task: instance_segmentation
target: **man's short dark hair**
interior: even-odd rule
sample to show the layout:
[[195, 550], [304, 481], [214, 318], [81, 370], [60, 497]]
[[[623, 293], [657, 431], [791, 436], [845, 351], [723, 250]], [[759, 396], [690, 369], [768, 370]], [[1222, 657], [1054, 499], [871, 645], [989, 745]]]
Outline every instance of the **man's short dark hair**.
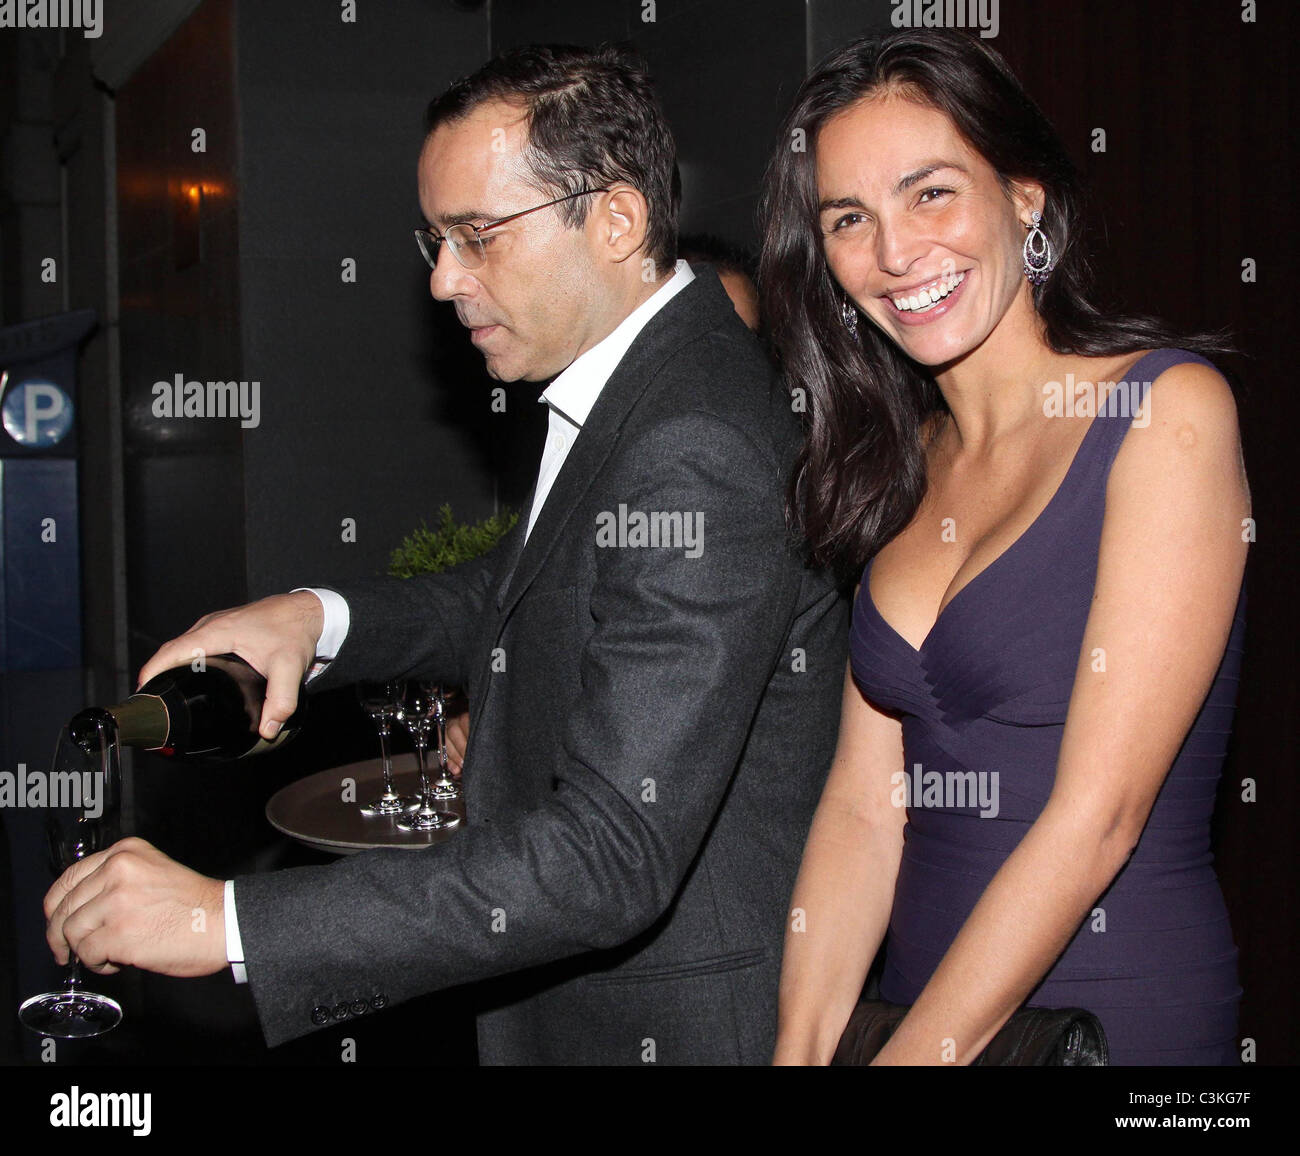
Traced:
[[[592, 49], [563, 45], [534, 45], [513, 49], [489, 61], [478, 72], [457, 81], [429, 104], [425, 119], [426, 138], [443, 124], [461, 119], [487, 100], [500, 100], [519, 105], [528, 117], [528, 143], [522, 156], [540, 192], [559, 196], [622, 181], [643, 194], [649, 208], [644, 250], [661, 272], [671, 268], [676, 258], [677, 211], [681, 193], [673, 138], [658, 102], [645, 63], [628, 48], [607, 45]], [[580, 228], [586, 221], [590, 198], [579, 197], [556, 206], [568, 228]]]

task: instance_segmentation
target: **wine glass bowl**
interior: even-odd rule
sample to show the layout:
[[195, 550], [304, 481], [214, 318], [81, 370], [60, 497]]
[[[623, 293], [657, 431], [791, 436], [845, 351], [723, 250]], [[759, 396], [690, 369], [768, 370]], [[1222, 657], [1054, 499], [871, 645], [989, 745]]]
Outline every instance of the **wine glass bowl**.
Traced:
[[70, 827], [47, 821], [46, 834], [50, 869], [57, 876], [73, 863], [100, 849], [101, 841], [94, 821], [81, 816], [75, 821], [76, 826]]
[[[116, 726], [109, 712], [93, 708], [77, 715], [61, 732], [54, 758], [52, 782], [61, 781], [53, 776], [73, 774], [79, 783], [85, 783], [84, 770], [88, 764], [98, 784], [100, 804], [95, 815], [88, 814], [83, 797], [80, 806], [50, 806], [46, 813], [46, 831], [50, 865], [56, 875], [102, 846], [109, 823], [115, 818], [120, 792], [120, 767]], [[18, 1017], [23, 1026], [41, 1035], [68, 1039], [96, 1037], [116, 1027], [122, 1018], [122, 1007], [112, 998], [82, 989], [81, 967], [76, 955], [69, 951], [64, 990], [32, 996], [20, 1006]]]

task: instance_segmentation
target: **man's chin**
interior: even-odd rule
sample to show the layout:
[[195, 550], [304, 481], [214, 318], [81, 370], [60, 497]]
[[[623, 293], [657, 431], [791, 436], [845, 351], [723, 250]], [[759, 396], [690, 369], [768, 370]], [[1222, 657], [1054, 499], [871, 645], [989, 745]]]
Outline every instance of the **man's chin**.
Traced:
[[513, 383], [523, 381], [537, 382], [550, 380], [555, 374], [542, 374], [525, 367], [505, 363], [499, 359], [488, 356], [485, 359], [485, 370], [488, 376], [495, 380], [507, 383]]
[[485, 366], [488, 377], [504, 383], [512, 383], [527, 379], [525, 374], [517, 370], [513, 370], [508, 367], [495, 365], [489, 360]]

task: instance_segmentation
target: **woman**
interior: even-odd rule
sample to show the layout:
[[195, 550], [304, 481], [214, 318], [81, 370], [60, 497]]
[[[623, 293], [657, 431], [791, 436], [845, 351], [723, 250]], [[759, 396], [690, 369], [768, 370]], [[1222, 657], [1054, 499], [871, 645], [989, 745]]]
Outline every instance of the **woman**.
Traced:
[[1236, 1063], [1237, 955], [1209, 853], [1209, 823], [1232, 714], [1244, 621], [1243, 579], [1250, 508], [1231, 389], [1196, 349], [1214, 351], [1209, 338], [1177, 338], [1149, 318], [1104, 315], [1089, 302], [1079, 241], [1079, 181], [1052, 129], [995, 52], [961, 32], [916, 32], [848, 45], [804, 82], [769, 174], [761, 282], [774, 343], [809, 430], [790, 490], [790, 511], [816, 559], [858, 579], [839, 743], [798, 874], [781, 980], [777, 1063], [828, 1063], [888, 928], [880, 997], [911, 1007], [877, 1064], [970, 1063], [1020, 1005], [1086, 1008], [1100, 1017], [1114, 1064]]

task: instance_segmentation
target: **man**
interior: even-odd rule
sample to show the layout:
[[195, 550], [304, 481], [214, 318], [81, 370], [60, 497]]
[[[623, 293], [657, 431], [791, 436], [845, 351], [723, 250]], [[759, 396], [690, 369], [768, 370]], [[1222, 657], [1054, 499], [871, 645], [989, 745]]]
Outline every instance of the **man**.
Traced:
[[432, 103], [418, 173], [433, 296], [453, 303], [494, 378], [546, 382], [551, 426], [530, 514], [484, 558], [438, 575], [282, 595], [208, 617], [153, 656], [140, 678], [189, 660], [193, 649], [239, 652], [269, 677], [262, 733], [271, 736], [293, 708], [298, 682], [315, 660], [332, 658], [312, 689], [383, 676], [424, 676], [467, 687], [474, 720], [464, 766], [469, 824], [427, 852], [366, 852], [333, 864], [218, 881], [201, 877], [139, 840], [126, 840], [67, 871], [47, 896], [48, 940], [61, 960], [69, 944], [92, 971], [126, 963], [176, 975], [206, 975], [242, 957], [268, 1045], [443, 987], [496, 977], [478, 1027], [482, 1063], [767, 1063], [771, 1054], [785, 908], [834, 745], [846, 648], [846, 604], [825, 575], [805, 569], [787, 538], [781, 495], [799, 433], [788, 401], [713, 273], [674, 263], [676, 199], [672, 140], [643, 70], [615, 51], [529, 48], [500, 57]]
[[[677, 257], [691, 265], [708, 264], [712, 267], [737, 314], [750, 330], [758, 332], [761, 320], [759, 299], [754, 281], [753, 262], [745, 251], [712, 234], [696, 234], [678, 237]], [[454, 777], [459, 778], [468, 741], [469, 719], [468, 709], [463, 709], [448, 718], [445, 730], [445, 744], [449, 767]]]

